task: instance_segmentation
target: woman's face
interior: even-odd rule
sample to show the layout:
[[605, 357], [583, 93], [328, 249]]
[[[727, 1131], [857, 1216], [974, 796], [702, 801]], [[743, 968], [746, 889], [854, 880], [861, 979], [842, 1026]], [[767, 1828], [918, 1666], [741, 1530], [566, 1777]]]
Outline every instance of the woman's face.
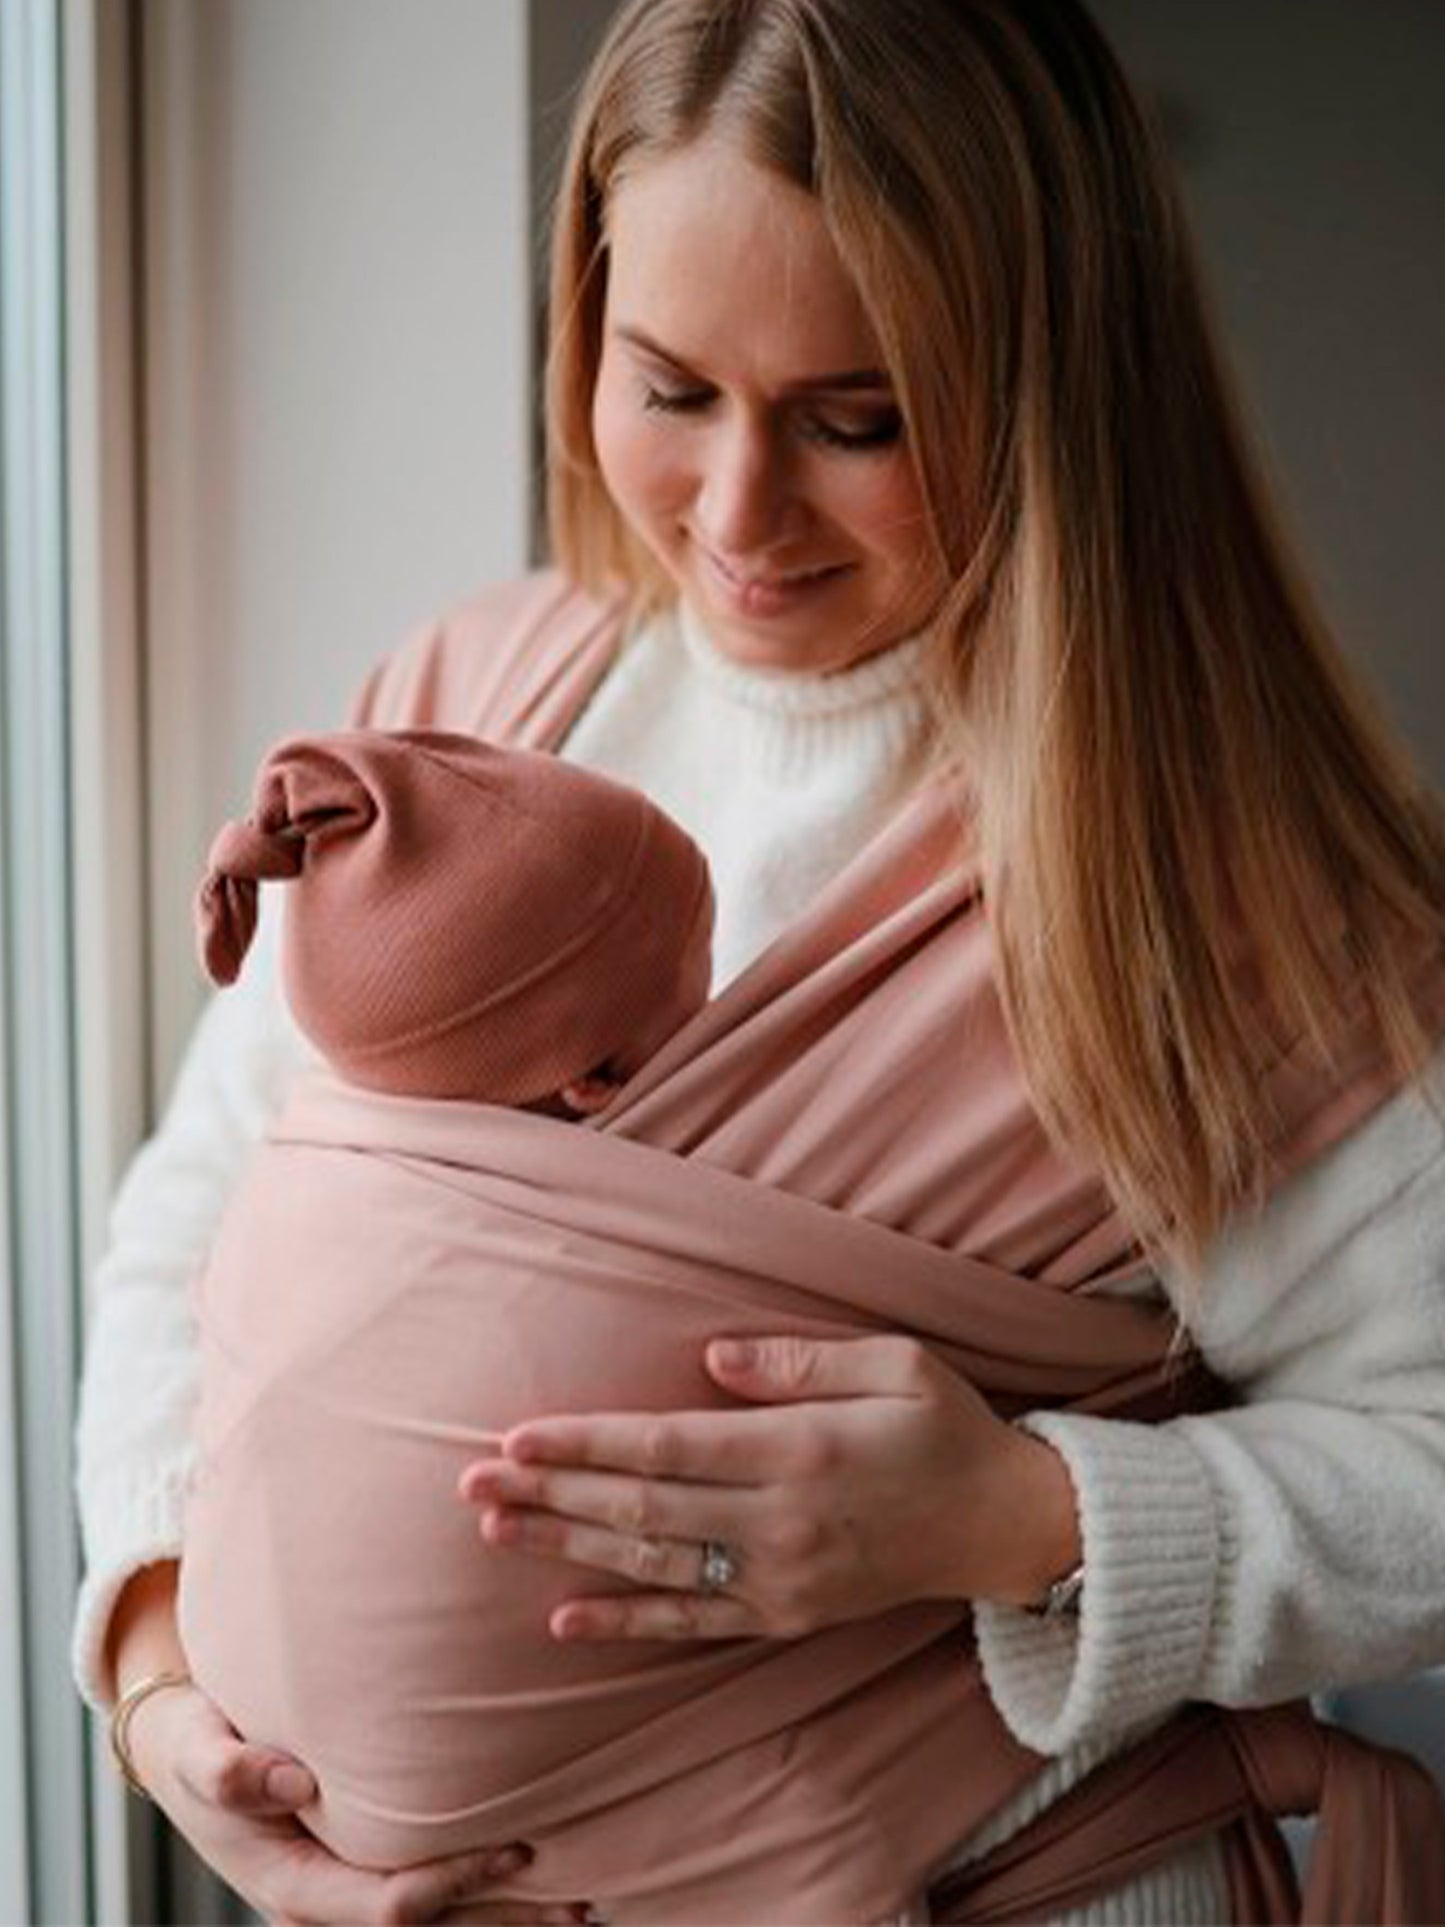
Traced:
[[609, 273], [602, 358], [593, 403], [593, 432], [602, 475], [614, 501], [729, 657], [752, 666], [825, 672], [841, 669], [918, 631], [937, 604], [944, 582], [926, 529], [920, 487], [875, 336], [813, 198], [718, 141], [707, 140], [640, 167], [615, 187], [608, 213]]

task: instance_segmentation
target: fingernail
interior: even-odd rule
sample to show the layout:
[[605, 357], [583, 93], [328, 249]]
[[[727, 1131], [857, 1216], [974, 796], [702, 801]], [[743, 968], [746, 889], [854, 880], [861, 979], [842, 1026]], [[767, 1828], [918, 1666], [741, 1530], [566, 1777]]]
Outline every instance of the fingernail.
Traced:
[[731, 1339], [715, 1341], [710, 1348], [712, 1358], [715, 1365], [724, 1370], [744, 1370], [756, 1363], [756, 1347], [748, 1340]]
[[272, 1767], [268, 1772], [265, 1784], [268, 1797], [277, 1802], [289, 1806], [302, 1806], [314, 1796], [315, 1786], [311, 1774], [304, 1768], [296, 1764], [287, 1763]]

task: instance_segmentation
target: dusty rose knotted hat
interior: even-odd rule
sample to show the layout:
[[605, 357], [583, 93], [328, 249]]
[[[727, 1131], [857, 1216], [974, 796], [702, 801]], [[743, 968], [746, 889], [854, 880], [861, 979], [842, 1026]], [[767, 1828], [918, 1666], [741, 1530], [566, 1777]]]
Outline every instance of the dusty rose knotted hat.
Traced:
[[520, 1104], [548, 1096], [605, 1064], [629, 1076], [706, 1001], [710, 981], [713, 898], [705, 857], [678, 824], [635, 790], [541, 752], [499, 748], [472, 737], [420, 730], [356, 731], [290, 739], [271, 751], [258, 774], [250, 818], [225, 826], [213, 845], [195, 908], [202, 963], [217, 984], [234, 982], [255, 930], [259, 881], [291, 878], [282, 949], [286, 993], [301, 1028], [340, 1074], [366, 1087], [403, 1094]]

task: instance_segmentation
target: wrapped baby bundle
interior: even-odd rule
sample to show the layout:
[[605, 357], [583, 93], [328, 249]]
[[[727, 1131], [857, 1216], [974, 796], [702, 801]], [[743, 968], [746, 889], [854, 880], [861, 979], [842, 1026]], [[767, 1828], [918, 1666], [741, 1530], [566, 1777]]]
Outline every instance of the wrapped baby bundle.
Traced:
[[[361, 1865], [392, 1866], [485, 1843], [527, 1839], [537, 1857], [506, 1891], [526, 1900], [593, 1899], [614, 1923], [868, 1923], [897, 1913], [965, 1836], [1023, 1790], [1041, 1763], [1006, 1733], [980, 1681], [966, 1606], [923, 1603], [795, 1640], [556, 1643], [546, 1619], [563, 1597], [626, 1589], [615, 1577], [482, 1544], [455, 1482], [493, 1433], [543, 1413], [720, 1408], [731, 1403], [701, 1369], [708, 1339], [762, 1330], [839, 1337], [880, 1330], [911, 1333], [1007, 1412], [1054, 1402], [1149, 1420], [1219, 1393], [1146, 1302], [1090, 1289], [1138, 1266], [1129, 1237], [1096, 1180], [1046, 1140], [1018, 1074], [999, 1009], [976, 881], [959, 862], [953, 809], [922, 797], [751, 970], [706, 1004], [697, 962], [710, 912], [676, 826], [657, 826], [646, 886], [621, 899], [558, 888], [553, 910], [577, 941], [536, 972], [553, 1016], [528, 1034], [524, 997], [471, 999], [466, 1015], [485, 1040], [411, 1023], [437, 1055], [414, 1083], [377, 1025], [354, 1047], [327, 1028], [337, 1012], [302, 904], [327, 868], [321, 838], [411, 836], [412, 817], [353, 797], [353, 827], [313, 792], [310, 765], [252, 829], [304, 852], [284, 939], [288, 993], [334, 1068], [305, 1079], [249, 1169], [197, 1288], [204, 1375], [181, 1582], [181, 1632], [197, 1678], [247, 1738], [290, 1748], [316, 1772], [321, 1795], [304, 1820], [335, 1852]], [[333, 914], [369, 995], [402, 996], [436, 958], [474, 968], [484, 931], [463, 940], [390, 873], [375, 893], [380, 917]], [[672, 903], [645, 974], [597, 1028], [560, 976], [647, 912], [643, 900]], [[1183, 1753], [1143, 1792], [1103, 1779], [1106, 1839], [1168, 1855], [1190, 1829], [1155, 1827], [1161, 1790], [1203, 1783]], [[993, 1855], [944, 1919], [1031, 1918], [1030, 1859], [1018, 1851], [1006, 1866]], [[515, 1109], [618, 1057], [628, 1085], [605, 1114], [579, 1124]], [[1109, 1883], [1109, 1862], [1087, 1824], [1045, 1844], [1051, 1905]], [[218, 878], [205, 899], [213, 968], [245, 945], [246, 891]], [[451, 876], [480, 845], [457, 829], [453, 847], [426, 855], [454, 901], [498, 907]], [[1193, 1830], [1221, 1825], [1217, 1779], [1244, 1803], [1258, 1797], [1225, 1747]], [[573, 1019], [585, 1032], [581, 1057], [545, 1053]], [[613, 872], [625, 809], [593, 860]], [[469, 1069], [437, 1087], [454, 1043]], [[264, 874], [254, 837], [237, 868]], [[1286, 1716], [1282, 1754], [1302, 1756]]]

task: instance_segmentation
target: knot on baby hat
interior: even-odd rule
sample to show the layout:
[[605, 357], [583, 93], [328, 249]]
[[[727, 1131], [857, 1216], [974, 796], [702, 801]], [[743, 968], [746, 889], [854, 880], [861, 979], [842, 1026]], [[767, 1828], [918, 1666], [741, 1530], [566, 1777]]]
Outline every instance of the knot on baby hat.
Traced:
[[357, 731], [285, 741], [264, 760], [247, 823], [228, 825], [217, 837], [196, 906], [202, 960], [216, 982], [233, 981], [254, 931], [258, 881], [289, 878], [282, 955], [286, 991], [298, 1024], [341, 1075], [373, 1089], [517, 1104], [546, 1096], [607, 1063], [628, 1076], [706, 1000], [710, 979], [713, 899], [705, 858], [679, 825], [635, 790], [547, 755], [435, 731]]
[[301, 874], [307, 839], [340, 823], [352, 829], [365, 827], [375, 814], [371, 797], [343, 762], [329, 756], [322, 745], [297, 741], [269, 758], [258, 779], [251, 818], [226, 824], [214, 839], [196, 907], [199, 947], [204, 968], [217, 985], [234, 983], [254, 935], [258, 915], [257, 892], [260, 881], [289, 879]]

